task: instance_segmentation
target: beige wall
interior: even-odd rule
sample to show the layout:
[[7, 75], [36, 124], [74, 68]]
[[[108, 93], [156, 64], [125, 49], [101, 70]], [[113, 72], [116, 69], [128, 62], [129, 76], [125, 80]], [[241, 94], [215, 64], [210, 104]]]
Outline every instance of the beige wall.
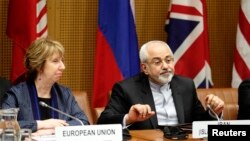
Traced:
[[[49, 36], [50, 36], [60, 41], [66, 47], [66, 70], [62, 79], [61, 78], [61, 83], [68, 86], [73, 90], [86, 90], [90, 96], [92, 92], [93, 67], [96, 42], [97, 16], [98, 1], [96, 0], [48, 0], [48, 16]], [[213, 80], [215, 87], [230, 87], [233, 55], [233, 50], [235, 43], [236, 26], [238, 21], [239, 0], [207, 0], [209, 35], [210, 56], [211, 62]], [[166, 40], [166, 34], [164, 31], [164, 24], [169, 1], [165, 0], [156, 0], [152, 1], [144, 0], [136, 0], [136, 22], [139, 45], [149, 40], [155, 39], [162, 40]], [[0, 75], [8, 78], [11, 65], [11, 42], [6, 36], [5, 32], [6, 28], [7, 10], [8, 0], [0, 0]]]

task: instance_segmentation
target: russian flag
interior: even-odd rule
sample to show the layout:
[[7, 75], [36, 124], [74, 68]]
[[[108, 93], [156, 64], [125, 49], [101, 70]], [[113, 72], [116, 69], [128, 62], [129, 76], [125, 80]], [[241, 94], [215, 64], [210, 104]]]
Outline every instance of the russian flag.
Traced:
[[95, 59], [94, 78], [92, 102], [92, 107], [102, 107], [107, 105], [109, 93], [115, 83], [119, 81], [130, 77], [140, 72], [140, 66], [138, 49], [138, 45], [133, 10], [133, 1], [129, 0], [99, 0], [98, 25], [96, 54]]

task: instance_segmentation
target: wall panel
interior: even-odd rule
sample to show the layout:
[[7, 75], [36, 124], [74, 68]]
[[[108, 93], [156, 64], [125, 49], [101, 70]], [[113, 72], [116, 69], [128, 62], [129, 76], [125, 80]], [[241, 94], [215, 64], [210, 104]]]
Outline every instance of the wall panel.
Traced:
[[[86, 90], [91, 98], [93, 80], [94, 60], [96, 41], [97, 18], [98, 6], [98, 0], [48, 0], [48, 16], [49, 36], [60, 41], [66, 47], [66, 53], [65, 57], [66, 69], [63, 77], [60, 82], [65, 85], [69, 86], [73, 90]], [[216, 87], [231, 87], [231, 77], [233, 54], [233, 50], [235, 43], [236, 26], [238, 21], [239, 0], [207, 0], [209, 35], [210, 54], [213, 80]], [[169, 1], [164, 0], [144, 1], [137, 0], [135, 4], [136, 10], [136, 22], [139, 45], [140, 45], [149, 40], [166, 40], [167, 36], [164, 30], [164, 28], [166, 13], [168, 9]], [[0, 0], [0, 75], [9, 78], [11, 59], [11, 41], [6, 37], [7, 11], [8, 0]]]

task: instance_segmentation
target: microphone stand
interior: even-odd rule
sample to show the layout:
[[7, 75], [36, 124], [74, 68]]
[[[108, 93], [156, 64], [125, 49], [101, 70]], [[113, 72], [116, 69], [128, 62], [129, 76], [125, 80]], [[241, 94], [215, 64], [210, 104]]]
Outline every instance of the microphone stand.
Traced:
[[66, 113], [61, 111], [46, 104], [45, 102], [41, 101], [40, 100], [39, 104], [44, 107], [49, 108], [61, 114], [71, 118], [77, 121], [82, 125], [84, 125], [82, 121], [81, 120]]
[[214, 116], [215, 114], [215, 116], [218, 122], [219, 121], [221, 120], [215, 112], [211, 107], [210, 105], [207, 105], [207, 107], [209, 110], [210, 111], [211, 111]]

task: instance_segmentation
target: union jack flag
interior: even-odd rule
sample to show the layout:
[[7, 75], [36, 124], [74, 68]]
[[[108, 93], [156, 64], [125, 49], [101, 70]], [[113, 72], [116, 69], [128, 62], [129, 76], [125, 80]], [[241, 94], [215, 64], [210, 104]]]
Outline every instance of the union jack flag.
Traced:
[[166, 29], [165, 29], [168, 34], [167, 42], [171, 48], [174, 54], [175, 60], [175, 66], [176, 74], [192, 78], [194, 81], [196, 88], [207, 88], [212, 86], [213, 84], [211, 76], [210, 62], [209, 55], [208, 36], [207, 21], [206, 8], [206, 4], [205, 0], [171, 0], [170, 6], [168, 14], [168, 18], [166, 21]]
[[234, 60], [232, 76], [232, 87], [237, 88], [239, 88], [238, 87], [242, 81], [242, 80], [250, 78], [250, 13], [249, 9], [250, 5], [250, 1], [248, 0], [241, 0], [241, 6], [239, 12], [239, 23], [237, 27], [236, 43], [236, 47], [234, 53]]

